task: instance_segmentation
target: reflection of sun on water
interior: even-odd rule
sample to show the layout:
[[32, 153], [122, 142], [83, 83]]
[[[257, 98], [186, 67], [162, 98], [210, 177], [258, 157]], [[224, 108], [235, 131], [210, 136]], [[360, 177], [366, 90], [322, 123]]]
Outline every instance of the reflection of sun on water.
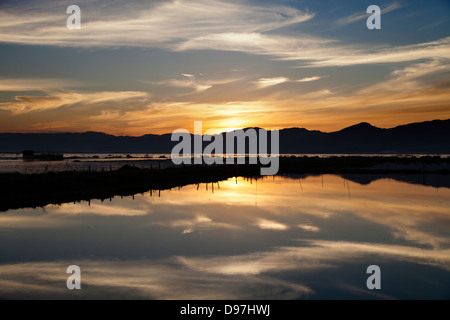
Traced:
[[233, 177], [235, 178], [230, 178], [227, 180], [220, 183], [225, 187], [233, 189], [237, 189], [243, 186], [241, 184], [246, 180], [242, 177]]

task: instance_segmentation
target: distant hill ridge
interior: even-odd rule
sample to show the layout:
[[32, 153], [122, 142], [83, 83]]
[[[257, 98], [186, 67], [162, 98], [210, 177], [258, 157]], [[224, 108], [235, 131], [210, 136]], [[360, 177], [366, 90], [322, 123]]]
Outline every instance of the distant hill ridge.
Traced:
[[[407, 124], [387, 129], [375, 127], [365, 121], [337, 131], [328, 133], [315, 130], [308, 130], [304, 128], [288, 128], [280, 130], [280, 154], [297, 153], [402, 153], [450, 154], [450, 119]], [[89, 131], [82, 133], [0, 133], [0, 153], [14, 153], [26, 150], [33, 150], [40, 152], [89, 153], [170, 153], [176, 142], [171, 142], [171, 133], [159, 135], [149, 134], [137, 137], [127, 136], [116, 136], [98, 132]]]

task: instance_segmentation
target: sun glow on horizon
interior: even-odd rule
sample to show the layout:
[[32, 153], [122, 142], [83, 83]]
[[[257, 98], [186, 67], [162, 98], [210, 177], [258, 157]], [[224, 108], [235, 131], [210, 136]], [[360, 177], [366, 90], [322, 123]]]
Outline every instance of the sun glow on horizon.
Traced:
[[[333, 132], [361, 122], [368, 122], [380, 128], [388, 128], [415, 122], [450, 119], [450, 95], [448, 79], [450, 74], [450, 20], [445, 19], [448, 9], [443, 0], [432, 0], [433, 4], [416, 0], [409, 6], [382, 0], [383, 14], [389, 12], [390, 19], [379, 32], [368, 31], [364, 20], [366, 13], [357, 1], [345, 6], [323, 6], [314, 1], [292, 1], [277, 5], [271, 2], [201, 0], [159, 1], [119, 1], [105, 12], [101, 1], [82, 11], [82, 29], [71, 33], [59, 21], [64, 15], [52, 0], [42, 0], [38, 6], [11, 0], [0, 13], [1, 55], [3, 61], [11, 61], [0, 66], [0, 133], [82, 132], [93, 131], [116, 135], [168, 134], [181, 127], [193, 133], [193, 121], [203, 121], [203, 131], [214, 134], [258, 126], [267, 130], [297, 127], [325, 132]], [[23, 19], [23, 11], [28, 13], [32, 19]]]
[[229, 132], [237, 130], [240, 130], [246, 127], [250, 127], [247, 125], [247, 121], [239, 119], [240, 118], [230, 118], [228, 119], [220, 120], [204, 123], [203, 124], [203, 135], [207, 131], [208, 134], [219, 134], [225, 132]]

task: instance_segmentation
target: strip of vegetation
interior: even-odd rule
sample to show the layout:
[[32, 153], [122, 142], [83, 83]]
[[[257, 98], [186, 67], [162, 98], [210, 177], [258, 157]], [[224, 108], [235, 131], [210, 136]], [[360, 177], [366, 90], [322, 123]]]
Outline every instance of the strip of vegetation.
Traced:
[[28, 175], [15, 173], [0, 174], [0, 211], [28, 207], [40, 207], [49, 204], [57, 204], [82, 200], [99, 199], [107, 199], [114, 196], [126, 196], [153, 190], [162, 190], [194, 183], [203, 183], [220, 181], [234, 176], [251, 175], [259, 175], [259, 167], [246, 165], [239, 166], [217, 166], [213, 167], [197, 166], [190, 166], [157, 170], [141, 169], [125, 166], [118, 170], [107, 172], [53, 172], [42, 174], [32, 174]]
[[[6, 173], [0, 174], [0, 211], [26, 207], [35, 207], [83, 200], [98, 199], [107, 199], [114, 196], [126, 196], [146, 192], [150, 190], [162, 190], [190, 184], [215, 182], [236, 176], [255, 177], [260, 175], [259, 165], [223, 165], [217, 166], [195, 165], [169, 168], [159, 170], [141, 169], [125, 166], [118, 170], [105, 172], [82, 172], [78, 171], [62, 172], [52, 172], [41, 174], [30, 174]], [[279, 173], [309, 173], [313, 174], [338, 173], [434, 173], [449, 174], [448, 170], [450, 159], [435, 157], [410, 158], [396, 157], [369, 157], [347, 156], [326, 158], [312, 157], [281, 157]], [[381, 165], [388, 162], [400, 165], [398, 170], [368, 169], [375, 165]], [[415, 164], [415, 169], [404, 168], [400, 166], [409, 164]]]
[[280, 173], [317, 173], [321, 174], [330, 173], [432, 173], [449, 174], [450, 158], [442, 158], [438, 156], [409, 157], [391, 156], [387, 157], [379, 156], [367, 157], [369, 156], [337, 156], [321, 158], [316, 156], [311, 157], [284, 157], [280, 158]]

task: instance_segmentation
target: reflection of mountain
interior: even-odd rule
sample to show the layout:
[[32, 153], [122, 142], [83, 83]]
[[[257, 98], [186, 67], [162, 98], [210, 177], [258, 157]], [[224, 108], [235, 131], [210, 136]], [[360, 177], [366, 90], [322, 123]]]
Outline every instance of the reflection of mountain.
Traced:
[[[389, 129], [381, 129], [364, 122], [335, 132], [327, 133], [319, 131], [312, 131], [302, 128], [292, 128], [280, 130], [280, 153], [284, 154], [291, 153], [450, 153], [450, 119], [446, 120], [437, 120], [404, 125]], [[84, 133], [25, 134], [17, 133], [0, 133], [0, 152], [21, 152], [25, 150], [64, 152], [92, 152], [99, 153], [126, 152], [131, 153], [135, 152], [144, 153], [170, 153], [176, 142], [171, 142], [171, 134], [156, 135], [150, 134], [138, 137], [122, 136], [115, 136], [97, 132], [88, 132]]]
[[[335, 174], [347, 180], [357, 183], [361, 185], [368, 185], [373, 182], [378, 180], [389, 179], [407, 183], [411, 184], [415, 184], [434, 187], [439, 188], [443, 187], [450, 188], [450, 175], [436, 174], [431, 173], [423, 174], [408, 174], [386, 173], [354, 173], [346, 173], [344, 174]], [[310, 176], [320, 176], [317, 174], [283, 174], [283, 176], [288, 177], [295, 179], [305, 179]]]

